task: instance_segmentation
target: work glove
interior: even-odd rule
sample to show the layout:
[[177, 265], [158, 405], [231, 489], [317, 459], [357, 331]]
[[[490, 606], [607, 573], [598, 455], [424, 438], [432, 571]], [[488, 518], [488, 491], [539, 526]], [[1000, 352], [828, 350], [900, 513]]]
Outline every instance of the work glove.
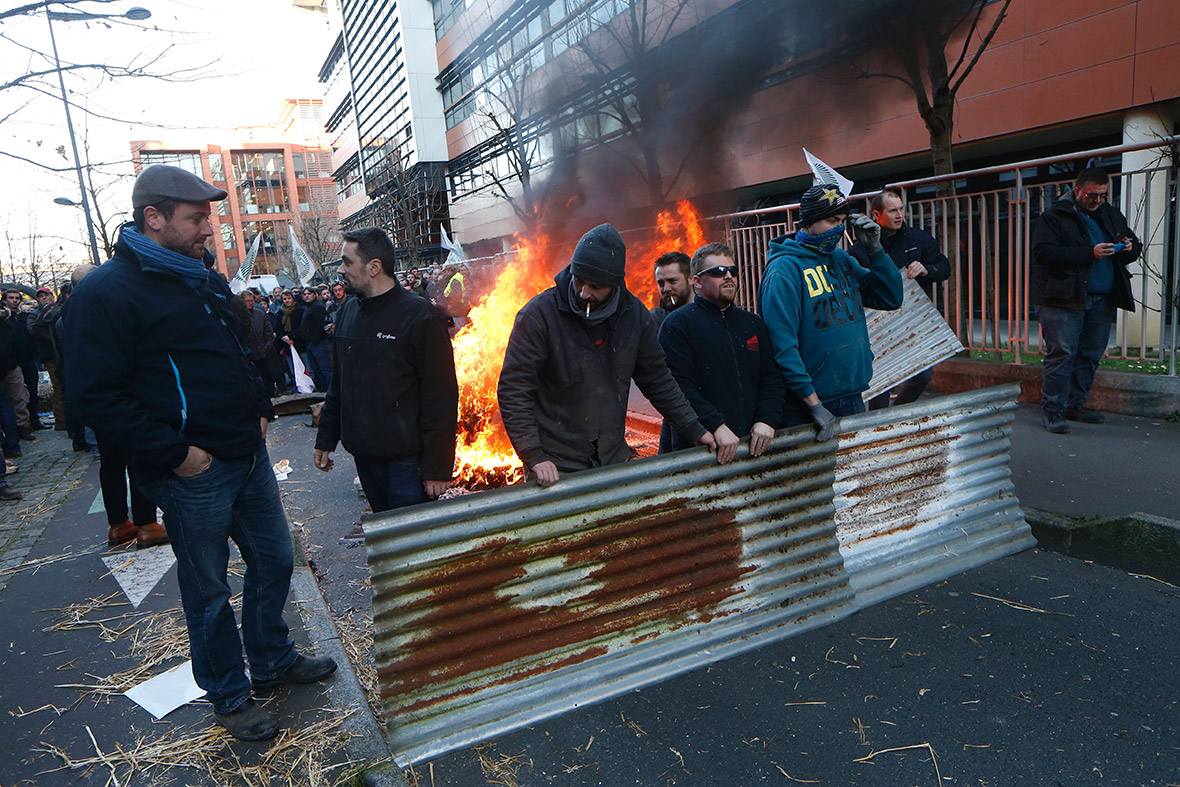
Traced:
[[811, 417], [818, 429], [816, 437], [816, 442], [824, 442], [833, 438], [836, 434], [837, 420], [835, 416], [826, 408], [820, 402], [809, 407]]
[[851, 219], [857, 240], [870, 255], [882, 249], [881, 240], [881, 226], [864, 214], [852, 214]]

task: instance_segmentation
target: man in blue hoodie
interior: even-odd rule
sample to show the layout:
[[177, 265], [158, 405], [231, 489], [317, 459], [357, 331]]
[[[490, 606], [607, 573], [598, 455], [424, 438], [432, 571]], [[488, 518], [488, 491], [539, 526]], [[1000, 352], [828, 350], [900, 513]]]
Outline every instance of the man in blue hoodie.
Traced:
[[[213, 269], [215, 259], [204, 245], [213, 234], [210, 203], [228, 194], [180, 168], [157, 164], [142, 170], [132, 190], [134, 222], [123, 226], [112, 258], [77, 285], [64, 318], [68, 361], [66, 393], [97, 433], [132, 456], [133, 481], [163, 510], [174, 553], [196, 681], [212, 704], [216, 720], [241, 740], [262, 740], [275, 736], [278, 724], [252, 698], [252, 691], [268, 690], [282, 683], [310, 683], [330, 676], [337, 666], [329, 657], [310, 658], [296, 652], [282, 616], [293, 568], [291, 538], [265, 443], [266, 422], [275, 413], [258, 377], [249, 365], [227, 281]], [[241, 636], [232, 610], [227, 575], [230, 538], [237, 545], [246, 565], [242, 594]], [[251, 669], [248, 678], [242, 656], [243, 642]]]
[[861, 394], [867, 389], [872, 375], [872, 356], [863, 309], [897, 310], [903, 302], [902, 282], [898, 270], [881, 246], [881, 227], [865, 215], [853, 214], [852, 224], [869, 260], [867, 269], [838, 247], [849, 211], [845, 196], [834, 185], [817, 185], [805, 192], [801, 201], [798, 233], [772, 240], [759, 293], [760, 312], [767, 325], [788, 390], [781, 425], [786, 426], [815, 422], [818, 442], [830, 439], [836, 434], [836, 417], [865, 411]]

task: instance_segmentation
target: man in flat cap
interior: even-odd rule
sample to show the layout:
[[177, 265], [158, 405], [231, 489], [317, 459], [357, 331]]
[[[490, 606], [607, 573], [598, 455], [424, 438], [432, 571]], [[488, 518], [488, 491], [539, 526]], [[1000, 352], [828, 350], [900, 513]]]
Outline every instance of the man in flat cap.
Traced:
[[[293, 567], [292, 544], [265, 442], [265, 429], [274, 411], [261, 383], [249, 365], [226, 280], [213, 269], [214, 258], [204, 245], [213, 234], [210, 203], [228, 194], [180, 168], [155, 164], [143, 170], [132, 189], [133, 222], [123, 226], [112, 258], [78, 284], [65, 325], [69, 365], [66, 396], [76, 401], [85, 422], [132, 455], [133, 478], [164, 513], [176, 559], [196, 683], [208, 693], [217, 721], [242, 740], [265, 740], [277, 733], [277, 723], [252, 699], [252, 691], [269, 690], [281, 683], [308, 683], [328, 677], [337, 667], [329, 657], [310, 658], [296, 652], [282, 616]], [[240, 636], [231, 607], [227, 570], [231, 538], [246, 562]], [[243, 641], [249, 662], [249, 678], [242, 657]]]
[[640, 300], [625, 288], [625, 244], [616, 229], [608, 223], [587, 231], [575, 248], [571, 263], [555, 276], [555, 285], [533, 298], [519, 311], [507, 346], [498, 386], [498, 402], [504, 426], [516, 452], [541, 486], [551, 486], [562, 473], [623, 462], [632, 454], [624, 439], [627, 404], [631, 379], [684, 440], [717, 448], [712, 434], [703, 427], [667, 367], [652, 318]]

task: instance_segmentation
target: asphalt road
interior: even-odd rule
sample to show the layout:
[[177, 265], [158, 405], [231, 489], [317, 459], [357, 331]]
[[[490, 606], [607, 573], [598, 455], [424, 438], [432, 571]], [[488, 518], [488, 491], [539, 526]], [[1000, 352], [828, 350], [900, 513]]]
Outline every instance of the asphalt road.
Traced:
[[[1180, 703], [1174, 691], [1175, 644], [1180, 638], [1180, 589], [1157, 580], [1033, 549], [882, 604], [835, 624], [591, 707], [587, 707], [416, 767], [422, 785], [752, 785], [761, 784], [898, 785], [1180, 785]], [[357, 619], [371, 610], [363, 548], [340, 540], [366, 509], [354, 490], [351, 462], [342, 451], [331, 474], [313, 470], [310, 456], [314, 431], [303, 426], [307, 416], [290, 416], [273, 425], [272, 459], [289, 458], [294, 472], [281, 486], [333, 616]], [[1061, 450], [1034, 432], [1040, 428], [1022, 407], [1013, 439], [1014, 475], [1061, 463]], [[1138, 419], [1118, 429], [1161, 429]], [[1097, 438], [1073, 444], [1080, 449], [1103, 445]], [[1027, 490], [1035, 479], [1027, 478], [1016, 485]]]

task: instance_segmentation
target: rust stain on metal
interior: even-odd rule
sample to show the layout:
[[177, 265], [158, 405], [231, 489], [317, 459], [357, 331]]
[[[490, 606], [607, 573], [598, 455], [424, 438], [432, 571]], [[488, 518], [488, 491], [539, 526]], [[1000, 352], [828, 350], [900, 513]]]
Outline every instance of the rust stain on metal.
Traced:
[[[426, 610], [409, 631], [411, 642], [380, 671], [383, 697], [392, 698], [476, 674], [511, 667], [513, 671], [496, 677], [494, 683], [511, 682], [605, 653], [598, 644], [569, 656], [569, 648], [647, 624], [659, 624], [664, 631], [716, 618], [709, 609], [739, 592], [739, 579], [754, 568], [742, 564], [742, 534], [732, 509], [697, 509], [678, 499], [662, 505], [605, 517], [585, 531], [527, 544], [503, 538], [476, 553], [458, 556], [402, 586], [426, 595], [406, 607]], [[553, 606], [518, 594], [529, 585], [528, 564], [547, 558], [561, 560], [562, 570], [584, 571], [583, 578], [564, 579], [560, 589], [546, 588], [573, 597]], [[415, 706], [441, 701], [444, 696], [416, 701]], [[547, 661], [544, 654], [558, 652], [563, 655]], [[466, 692], [457, 688], [446, 697]]]

